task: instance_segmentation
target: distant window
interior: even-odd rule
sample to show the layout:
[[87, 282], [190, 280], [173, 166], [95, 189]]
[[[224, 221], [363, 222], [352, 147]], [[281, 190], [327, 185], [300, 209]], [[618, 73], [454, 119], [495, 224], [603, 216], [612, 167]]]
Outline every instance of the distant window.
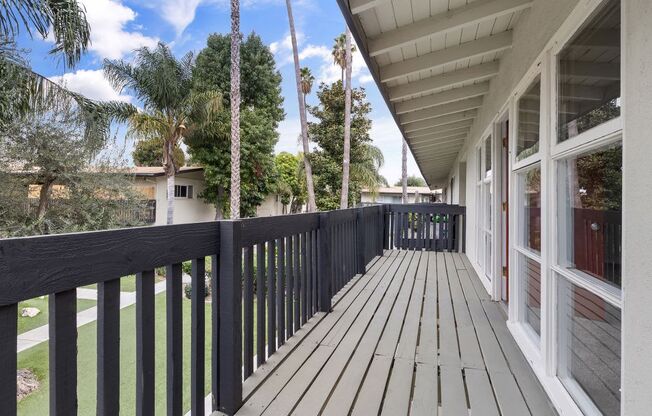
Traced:
[[183, 198], [192, 199], [193, 197], [193, 186], [191, 185], [175, 185], [175, 190], [174, 194], [175, 198]]

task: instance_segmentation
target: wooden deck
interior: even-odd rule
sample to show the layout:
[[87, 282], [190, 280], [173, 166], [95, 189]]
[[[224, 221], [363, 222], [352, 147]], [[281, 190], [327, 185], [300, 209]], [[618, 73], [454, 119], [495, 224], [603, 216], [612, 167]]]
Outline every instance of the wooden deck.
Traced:
[[491, 301], [464, 254], [413, 251], [386, 251], [384, 256], [375, 259], [369, 266], [366, 274], [351, 281], [334, 300], [333, 312], [326, 314], [317, 314], [244, 383], [243, 392], [246, 401], [238, 415], [348, 415], [483, 415], [551, 415], [555, 413], [540, 385], [508, 331], [501, 305]]

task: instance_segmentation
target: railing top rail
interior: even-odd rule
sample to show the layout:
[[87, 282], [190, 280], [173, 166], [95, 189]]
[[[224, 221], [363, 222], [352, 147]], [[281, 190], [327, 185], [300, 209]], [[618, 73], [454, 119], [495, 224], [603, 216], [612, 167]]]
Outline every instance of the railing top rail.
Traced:
[[329, 211], [329, 224], [332, 226], [336, 225], [355, 220], [357, 213], [357, 208], [351, 208], [341, 210], [343, 209], [333, 211]]
[[446, 215], [449, 214], [454, 215], [465, 214], [466, 207], [457, 205], [441, 204], [429, 204], [389, 204], [389, 209], [391, 212], [408, 213], [438, 214], [442, 214]]
[[260, 217], [242, 219], [242, 245], [246, 247], [283, 237], [289, 236], [317, 229], [319, 225], [319, 213], [305, 213], [301, 214], [292, 214], [280, 216]]
[[219, 253], [219, 222], [200, 223], [143, 227], [102, 231], [4, 239], [0, 239], [0, 306], [113, 279], [171, 264]]

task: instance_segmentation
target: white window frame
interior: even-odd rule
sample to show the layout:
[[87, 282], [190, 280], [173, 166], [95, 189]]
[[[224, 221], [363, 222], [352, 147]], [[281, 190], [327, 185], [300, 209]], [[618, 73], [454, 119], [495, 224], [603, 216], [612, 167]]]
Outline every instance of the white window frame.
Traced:
[[[177, 199], [181, 200], [190, 199], [194, 199], [194, 187], [193, 185], [185, 184], [175, 184], [175, 194], [174, 198]], [[178, 186], [179, 189], [184, 188], [186, 188], [186, 196], [176, 196], [176, 192]]]

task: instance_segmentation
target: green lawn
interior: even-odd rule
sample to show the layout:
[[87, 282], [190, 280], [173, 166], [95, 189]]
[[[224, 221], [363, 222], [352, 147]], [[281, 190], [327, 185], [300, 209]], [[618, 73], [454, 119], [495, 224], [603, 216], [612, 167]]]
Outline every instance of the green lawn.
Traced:
[[[79, 409], [78, 414], [83, 415], [95, 414], [96, 396], [96, 321], [83, 326], [78, 331], [78, 397]], [[135, 414], [135, 366], [136, 356], [135, 333], [135, 304], [121, 311], [121, 409], [120, 414]], [[18, 355], [18, 368], [31, 368], [42, 383], [39, 389], [19, 403], [19, 415], [42, 415], [48, 407], [48, 361], [47, 357], [48, 343], [43, 343]], [[156, 394], [155, 398], [156, 414], [165, 414], [166, 408], [165, 310], [165, 293], [161, 293], [155, 298], [156, 319], [155, 323], [156, 341], [155, 360]], [[183, 349], [184, 363], [183, 383], [184, 389], [183, 394], [184, 412], [190, 410], [190, 310], [191, 302], [184, 297], [183, 304], [183, 326], [184, 334]], [[210, 338], [211, 324], [210, 314], [211, 304], [206, 303], [206, 395], [210, 390], [210, 360], [211, 342]]]
[[[44, 325], [48, 323], [48, 297], [41, 298], [37, 298], [22, 302], [19, 303], [18, 308], [18, 333], [20, 334]], [[32, 318], [20, 316], [22, 308], [26, 307], [36, 307], [41, 311], [39, 314]], [[78, 312], [92, 307], [96, 305], [96, 301], [91, 300], [77, 299], [77, 308]]]
[[[136, 292], [136, 275], [130, 275], [125, 277], [121, 278], [120, 290], [123, 292]], [[165, 280], [165, 276], [157, 274], [155, 276], [155, 283], [157, 283]], [[93, 289], [97, 290], [97, 284], [91, 284], [93, 285], [84, 286], [84, 288]]]

